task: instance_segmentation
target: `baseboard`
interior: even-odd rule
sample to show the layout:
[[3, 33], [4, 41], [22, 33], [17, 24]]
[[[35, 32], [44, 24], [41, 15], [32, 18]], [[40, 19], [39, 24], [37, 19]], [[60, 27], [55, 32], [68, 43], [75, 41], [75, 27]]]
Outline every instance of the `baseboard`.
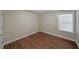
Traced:
[[[7, 42], [3, 43], [3, 45], [5, 45], [18, 40], [31, 35], [36, 33], [39, 32], [39, 31], [37, 31], [30, 33], [30, 34], [19, 37]], [[52, 35], [62, 38], [64, 38], [68, 40], [75, 41], [79, 49], [79, 42], [71, 39], [72, 38], [65, 37], [60, 35], [54, 34], [44, 31], [40, 31], [41, 32], [42, 32]]]
[[33, 32], [29, 34], [19, 37], [7, 42], [4, 42], [3, 45], [5, 45], [18, 40], [31, 35], [36, 33], [40, 31], [36, 31], [34, 32]]
[[74, 39], [67, 37], [63, 37], [65, 36], [55, 34], [45, 31], [40, 31], [51, 35], [52, 35], [62, 38], [73, 41], [76, 41]]
[[79, 42], [77, 41], [75, 41], [77, 45], [78, 49], [79, 47]]
[[79, 35], [78, 37], [79, 33], [78, 32], [76, 36], [77, 40], [76, 42], [78, 47], [79, 49]]
[[74, 41], [77, 45], [78, 49], [79, 47], [79, 42], [78, 41], [71, 38], [66, 37], [59, 35], [50, 33], [45, 31], [40, 31], [42, 32], [52, 35], [62, 38], [64, 38], [68, 40]]

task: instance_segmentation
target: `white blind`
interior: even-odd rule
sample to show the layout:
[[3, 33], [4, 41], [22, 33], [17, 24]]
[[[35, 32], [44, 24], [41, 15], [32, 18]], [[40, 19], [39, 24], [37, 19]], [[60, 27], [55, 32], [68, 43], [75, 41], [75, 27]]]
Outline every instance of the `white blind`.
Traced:
[[72, 32], [73, 32], [73, 15], [71, 14], [66, 14], [62, 15], [59, 15], [58, 19], [59, 25], [59, 30], [63, 31]]

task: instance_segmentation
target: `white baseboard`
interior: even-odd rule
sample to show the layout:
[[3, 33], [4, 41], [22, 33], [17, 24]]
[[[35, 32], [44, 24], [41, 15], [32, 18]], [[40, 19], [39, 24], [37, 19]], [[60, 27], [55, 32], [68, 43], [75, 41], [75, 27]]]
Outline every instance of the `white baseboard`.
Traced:
[[[39, 32], [39, 31], [34, 31], [36, 32], [33, 32], [29, 34], [19, 37], [7, 42], [3, 43], [3, 45], [6, 45], [7, 44], [18, 40], [31, 35], [36, 33]], [[79, 49], [79, 42], [70, 38], [59, 35], [51, 33], [44, 31], [40, 31], [41, 32], [42, 32], [52, 35], [63, 38], [73, 41], [75, 41]]]
[[40, 31], [36, 31], [34, 32], [33, 32], [29, 34], [19, 37], [7, 42], [4, 42], [3, 45], [5, 45], [18, 40], [31, 35], [36, 33]]
[[79, 47], [79, 42], [77, 41], [75, 41], [77, 45], [78, 49]]
[[50, 33], [45, 31], [40, 31], [51, 35], [52, 35], [62, 38], [64, 38], [68, 40], [75, 41], [75, 44], [76, 42], [78, 49], [79, 47], [79, 42], [78, 41], [71, 38], [66, 37], [59, 35]]
[[40, 31], [51, 35], [52, 35], [62, 38], [73, 41], [76, 41], [74, 39], [67, 37], [60, 35], [55, 34], [48, 32], [44, 31]]
[[77, 41], [76, 42], [79, 49], [79, 35], [78, 37], [79, 33], [77, 33], [76, 38], [77, 36]]

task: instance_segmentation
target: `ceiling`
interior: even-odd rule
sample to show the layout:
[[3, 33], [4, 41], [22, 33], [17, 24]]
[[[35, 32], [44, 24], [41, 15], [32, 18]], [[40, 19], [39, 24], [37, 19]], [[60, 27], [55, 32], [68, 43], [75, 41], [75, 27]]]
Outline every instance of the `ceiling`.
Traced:
[[27, 11], [39, 14], [47, 13], [56, 12], [61, 12], [72, 11], [70, 10], [27, 10]]
[[47, 13], [52, 11], [50, 10], [32, 10], [32, 12], [39, 13]]
[[42, 13], [46, 13], [58, 11], [59, 10], [28, 10], [28, 11], [40, 14]]

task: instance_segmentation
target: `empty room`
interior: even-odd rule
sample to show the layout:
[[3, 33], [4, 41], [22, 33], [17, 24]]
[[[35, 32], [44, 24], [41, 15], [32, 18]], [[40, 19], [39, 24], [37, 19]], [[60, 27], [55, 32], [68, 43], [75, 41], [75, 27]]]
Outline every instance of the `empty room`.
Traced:
[[3, 49], [78, 49], [79, 47], [79, 26], [78, 28], [79, 22], [79, 11], [77, 10], [0, 10], [0, 48]]

